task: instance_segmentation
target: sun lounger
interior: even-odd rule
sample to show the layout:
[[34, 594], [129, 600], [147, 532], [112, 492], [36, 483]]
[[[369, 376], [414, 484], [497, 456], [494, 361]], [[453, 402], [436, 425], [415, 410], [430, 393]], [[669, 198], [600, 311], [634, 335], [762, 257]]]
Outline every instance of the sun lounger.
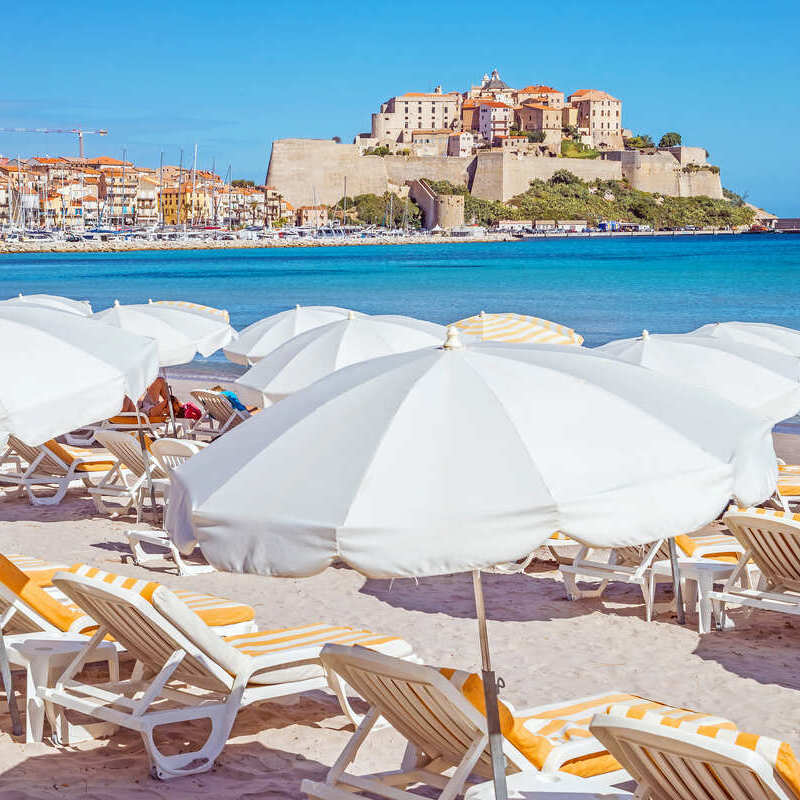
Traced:
[[207, 390], [196, 390], [191, 392], [192, 397], [198, 402], [203, 410], [203, 416], [197, 420], [188, 433], [191, 437], [206, 436], [216, 438], [250, 417], [249, 412], [235, 409], [228, 398], [222, 392]]
[[635, 796], [644, 800], [797, 800], [800, 796], [800, 765], [788, 744], [774, 739], [740, 732], [733, 724], [700, 714], [689, 714], [651, 704], [647, 710], [628, 706], [612, 706], [608, 713], [596, 716], [589, 729], [639, 784]]
[[[138, 523], [141, 519], [144, 502], [149, 495], [149, 488], [146, 469], [149, 464], [150, 477], [156, 497], [164, 497], [169, 485], [168, 474], [146, 449], [143, 454], [138, 438], [128, 433], [108, 430], [97, 432], [96, 438], [116, 460], [97, 485], [89, 489], [99, 513], [122, 514], [134, 505]], [[113, 498], [121, 502], [111, 505], [107, 505], [106, 498]], [[147, 446], [151, 443], [148, 436], [145, 440]]]
[[[60, 503], [72, 483], [80, 479], [88, 488], [93, 486], [90, 476], [108, 472], [114, 465], [113, 458], [104, 450], [72, 448], [51, 440], [38, 447], [30, 446], [13, 435], [8, 437], [8, 446], [0, 459], [7, 467], [0, 471], [0, 484], [18, 486], [18, 493], [26, 493], [32, 505], [54, 505]], [[32, 491], [35, 486], [56, 486], [55, 493], [47, 496], [37, 495]]]
[[[105, 579], [101, 572], [90, 575], [57, 573], [53, 583], [79, 605], [87, 610], [100, 625], [83, 653], [42, 697], [62, 709], [70, 709], [141, 733], [153, 776], [165, 779], [209, 770], [223, 749], [239, 709], [256, 702], [295, 695], [312, 690], [332, 688], [348, 714], [357, 719], [349, 705], [343, 684], [334, 676], [328, 679], [319, 658], [325, 642], [360, 644], [406, 658], [413, 657], [412, 647], [401, 639], [345, 627], [316, 624], [300, 628], [247, 633], [222, 638], [216, 635], [171, 591], [157, 583], [140, 581], [120, 583]], [[91, 659], [94, 648], [108, 633], [142, 664], [129, 679], [102, 685], [88, 685], [75, 678], [87, 659]], [[199, 719], [209, 720], [211, 733], [198, 751], [165, 756], [152, 738], [154, 729], [160, 725]]]
[[[173, 562], [179, 575], [198, 574], [215, 570], [210, 565], [190, 563], [186, 561], [171, 541], [167, 532], [163, 530], [130, 529], [125, 533], [132, 553], [132, 561], [139, 566], [155, 562], [162, 562], [165, 557]], [[169, 473], [190, 457], [206, 447], [206, 442], [164, 438], [153, 442], [150, 449], [164, 471]], [[158, 549], [155, 553], [148, 552], [143, 548], [145, 544]]]
[[[609, 582], [619, 582], [637, 585], [641, 588], [645, 605], [645, 615], [648, 622], [652, 619], [655, 602], [655, 591], [657, 582], [672, 583], [671, 571], [663, 568], [670, 558], [667, 539], [662, 539], [648, 545], [623, 547], [612, 549], [606, 562], [589, 558], [592, 548], [583, 546], [571, 563], [562, 561], [559, 565], [568, 599], [575, 600], [587, 597], [601, 597]], [[711, 534], [700, 536], [679, 535], [675, 537], [679, 558], [679, 565], [688, 561], [711, 560], [734, 565], [743, 549], [734, 537], [726, 534]], [[578, 588], [577, 580], [584, 577], [599, 579], [600, 586], [590, 590]]]
[[800, 504], [800, 473], [788, 472], [779, 471], [777, 486], [777, 498], [783, 510], [789, 513], [792, 511], [791, 505]]
[[[327, 645], [321, 659], [328, 671], [336, 674], [370, 704], [369, 711], [323, 782], [303, 781], [302, 790], [310, 799], [333, 800], [374, 795], [389, 800], [418, 799], [420, 795], [405, 790], [418, 784], [437, 789], [440, 800], [459, 797], [472, 777], [485, 780], [492, 775], [481, 679], [476, 675], [405, 662], [357, 647]], [[605, 710], [614, 703], [638, 698], [613, 692], [526, 710], [515, 710], [503, 703], [501, 707], [501, 725], [506, 766], [509, 773], [532, 769], [551, 774], [562, 772], [585, 779], [586, 790], [608, 786], [624, 777], [618, 764], [590, 734], [587, 726], [596, 712]], [[408, 741], [400, 770], [369, 775], [347, 772], [378, 719], [382, 717]]]
[[[760, 508], [751, 508], [727, 512], [724, 518], [725, 523], [744, 548], [735, 570], [721, 591], [712, 592], [712, 599], [719, 604], [719, 619], [724, 624], [725, 606], [730, 603], [800, 616], [800, 515]], [[757, 589], [737, 584], [737, 579], [752, 560], [762, 576]]]
[[[89, 446], [94, 442], [98, 431], [135, 432], [141, 430], [154, 439], [166, 434], [171, 424], [171, 419], [169, 415], [148, 415], [139, 410], [131, 412], [121, 412], [114, 416], [65, 435], [65, 439], [70, 445], [83, 446]], [[188, 424], [189, 420], [177, 419], [176, 423], [184, 427]]]

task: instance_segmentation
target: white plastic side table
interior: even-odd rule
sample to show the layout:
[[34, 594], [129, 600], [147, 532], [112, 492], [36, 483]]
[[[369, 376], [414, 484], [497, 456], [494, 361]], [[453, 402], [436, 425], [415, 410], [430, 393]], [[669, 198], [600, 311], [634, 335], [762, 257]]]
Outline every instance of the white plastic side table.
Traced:
[[[43, 735], [43, 726], [45, 715], [45, 701], [39, 696], [38, 689], [52, 687], [55, 681], [87, 644], [90, 638], [80, 634], [40, 632], [25, 634], [5, 635], [4, 640], [11, 667], [24, 668], [26, 672], [26, 743], [41, 742]], [[118, 646], [112, 642], [101, 642], [90, 663], [106, 663], [111, 681], [119, 681]], [[95, 734], [92, 726], [70, 726], [74, 736]]]

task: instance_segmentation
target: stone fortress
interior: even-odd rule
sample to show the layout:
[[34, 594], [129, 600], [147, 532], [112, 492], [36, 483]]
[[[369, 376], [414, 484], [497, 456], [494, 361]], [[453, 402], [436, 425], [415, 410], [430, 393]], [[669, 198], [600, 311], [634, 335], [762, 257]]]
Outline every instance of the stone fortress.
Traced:
[[[642, 150], [625, 149], [624, 140], [632, 135], [622, 124], [622, 101], [601, 90], [579, 90], [568, 96], [548, 86], [534, 85], [514, 90], [501, 80], [496, 70], [466, 92], [409, 93], [388, 99], [372, 117], [370, 132], [357, 135], [352, 144], [313, 139], [283, 139], [274, 141], [266, 181], [294, 206], [337, 203], [345, 193], [349, 196], [392, 191], [404, 196], [421, 179], [444, 180], [466, 187], [476, 198], [503, 202], [527, 190], [532, 179], [548, 179], [562, 168], [585, 180], [627, 180], [634, 189], [671, 196], [723, 196], [718, 168], [709, 165], [704, 147], [661, 147]], [[579, 150], [591, 149], [598, 154], [593, 158], [564, 157], [561, 150], [565, 141]]]

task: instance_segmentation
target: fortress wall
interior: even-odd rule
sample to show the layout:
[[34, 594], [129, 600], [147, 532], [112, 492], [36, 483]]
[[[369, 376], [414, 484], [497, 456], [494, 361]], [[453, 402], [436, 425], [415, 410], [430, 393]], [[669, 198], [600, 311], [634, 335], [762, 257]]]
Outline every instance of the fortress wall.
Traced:
[[402, 156], [396, 155], [384, 157], [389, 182], [396, 184], [402, 184], [406, 181], [424, 179], [448, 181], [456, 185], [464, 186], [468, 185], [468, 169], [474, 157], [444, 157]]
[[618, 162], [595, 159], [576, 159], [554, 158], [498, 153], [478, 154], [471, 191], [473, 195], [482, 199], [497, 201], [506, 201], [517, 195], [526, 192], [532, 179], [548, 180], [558, 170], [565, 169], [584, 180], [620, 180], [622, 176], [621, 166]]
[[334, 205], [342, 197], [344, 181], [347, 177], [347, 193], [350, 197], [365, 193], [381, 194], [387, 189], [388, 183], [385, 159], [378, 156], [360, 156], [357, 145], [340, 144], [330, 140], [296, 139], [284, 139], [273, 142], [266, 182], [277, 189], [287, 201], [296, 207], [315, 203]]
[[474, 196], [485, 200], [505, 201], [527, 190], [532, 179], [548, 180], [558, 169], [565, 169], [585, 180], [620, 180], [624, 176], [636, 189], [672, 196], [706, 196], [722, 198], [720, 176], [709, 171], [683, 172], [680, 157], [684, 163], [697, 163], [704, 153], [700, 148], [684, 148], [680, 155], [665, 151], [648, 154], [626, 151], [611, 152], [607, 159], [578, 159], [552, 158], [496, 152], [483, 152], [471, 157], [361, 156], [357, 145], [340, 144], [329, 140], [285, 139], [274, 141], [267, 176], [267, 184], [275, 187], [294, 206], [316, 203], [335, 204], [342, 196], [345, 176], [348, 196], [366, 193], [383, 194], [390, 186], [399, 187], [411, 180], [426, 178], [468, 186]]

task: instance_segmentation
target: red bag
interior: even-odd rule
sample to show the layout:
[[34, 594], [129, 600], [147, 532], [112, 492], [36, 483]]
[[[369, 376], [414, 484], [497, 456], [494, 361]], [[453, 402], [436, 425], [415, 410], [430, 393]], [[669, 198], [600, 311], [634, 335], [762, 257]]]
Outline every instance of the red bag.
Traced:
[[181, 417], [188, 419], [197, 420], [202, 417], [202, 413], [200, 409], [192, 403], [188, 402], [181, 407]]

